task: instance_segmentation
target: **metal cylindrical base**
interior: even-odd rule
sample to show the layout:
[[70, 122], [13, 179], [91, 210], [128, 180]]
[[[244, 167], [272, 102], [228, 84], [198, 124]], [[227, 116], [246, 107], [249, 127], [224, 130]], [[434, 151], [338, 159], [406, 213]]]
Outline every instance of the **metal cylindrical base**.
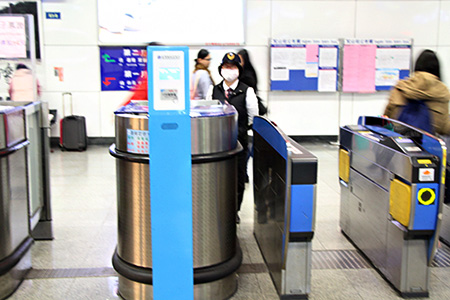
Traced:
[[[215, 299], [220, 300], [229, 298], [237, 291], [237, 277], [236, 272], [222, 279], [213, 282], [194, 285], [194, 300], [206, 300]], [[125, 299], [153, 299], [153, 287], [152, 285], [136, 282], [119, 275], [119, 295]]]
[[[242, 261], [242, 253], [236, 239], [237, 155], [244, 149], [237, 141], [237, 111], [228, 105], [221, 114], [215, 111], [210, 115], [203, 115], [201, 111], [191, 118], [192, 190], [192, 210], [194, 289], [195, 299], [227, 299], [237, 290], [236, 272]], [[152, 299], [153, 292], [152, 261], [151, 212], [149, 164], [151, 164], [148, 153], [143, 153], [128, 145], [139, 145], [141, 139], [133, 140], [134, 136], [148, 136], [148, 114], [120, 113], [116, 115], [116, 144], [111, 146], [110, 152], [116, 159], [118, 216], [118, 239], [117, 250], [113, 257], [113, 266], [119, 274], [119, 294], [126, 299]]]

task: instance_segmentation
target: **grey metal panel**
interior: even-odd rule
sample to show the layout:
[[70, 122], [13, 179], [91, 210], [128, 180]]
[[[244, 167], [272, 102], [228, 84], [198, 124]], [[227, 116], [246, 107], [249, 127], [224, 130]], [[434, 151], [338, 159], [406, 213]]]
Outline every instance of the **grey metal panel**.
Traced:
[[412, 180], [412, 166], [410, 157], [404, 154], [368, 138], [355, 133], [353, 136], [352, 152], [358, 154], [381, 167], [389, 170], [393, 173], [411, 182]]
[[384, 168], [377, 164], [374, 164], [374, 162], [367, 159], [356, 152], [352, 152], [351, 163], [352, 168], [356, 170], [385, 189], [389, 191], [391, 180], [394, 176], [388, 169]]
[[283, 274], [283, 295], [304, 295], [310, 293], [311, 269], [312, 261], [312, 249], [311, 242], [302, 242], [298, 243], [289, 243], [288, 247], [286, 268]]
[[193, 155], [198, 154], [204, 154], [222, 152], [231, 150], [237, 148], [237, 137], [238, 133], [237, 122], [237, 112], [233, 115], [217, 117], [207, 117], [191, 118], [191, 151]]
[[348, 184], [340, 180], [340, 189], [341, 193], [340, 200], [341, 198], [340, 207], [340, 216], [339, 223], [341, 230], [348, 234], [350, 234], [351, 228], [351, 217], [349, 209], [350, 209], [350, 199], [351, 193]]
[[232, 258], [236, 250], [236, 208], [237, 176], [235, 176], [237, 167], [237, 158], [235, 157], [227, 160], [202, 164], [193, 164], [192, 169], [193, 224], [194, 258], [194, 268], [220, 263]]
[[23, 148], [7, 156], [0, 158], [0, 247], [0, 260], [10, 255], [25, 239], [28, 235], [28, 216], [27, 180], [26, 165], [25, 148]]
[[351, 231], [347, 234], [372, 261], [376, 266], [381, 268], [385, 265], [387, 237], [387, 226], [389, 222], [389, 193], [374, 183], [368, 180], [360, 174], [351, 169], [350, 172], [350, 188], [352, 192], [348, 209], [351, 219]]
[[[235, 215], [236, 207], [235, 194], [237, 183], [235, 174], [236, 168], [236, 155], [226, 160], [201, 164], [193, 164], [192, 173], [193, 188], [192, 186], [193, 216], [194, 268], [218, 264], [229, 259], [234, 255], [236, 247], [236, 230]], [[118, 217], [118, 253], [121, 258], [134, 265], [151, 268], [151, 258], [151, 225], [149, 177], [149, 164], [129, 162], [123, 159], [117, 159], [116, 163], [117, 173]]]
[[151, 232], [149, 176], [149, 169], [148, 164], [143, 164], [130, 162], [120, 159], [116, 159], [117, 193], [118, 231], [118, 243], [117, 248], [119, 256], [126, 261], [135, 265], [149, 268], [152, 266], [151, 259]]
[[[42, 157], [43, 157], [41, 132], [40, 123], [40, 112], [38, 103], [25, 107], [26, 117], [25, 115], [26, 129], [26, 136], [30, 143], [30, 144], [27, 150], [29, 187], [29, 199], [30, 203], [29, 210], [29, 214], [30, 218], [34, 216], [44, 204], [43, 175], [43, 162]], [[35, 228], [31, 225], [31, 229]]]
[[400, 292], [407, 293], [414, 293], [428, 291], [428, 286], [429, 272], [427, 259], [428, 241], [423, 239], [407, 240], [403, 238], [405, 230], [402, 226], [394, 221], [389, 223], [388, 230], [388, 236], [387, 261], [383, 273], [389, 280]]

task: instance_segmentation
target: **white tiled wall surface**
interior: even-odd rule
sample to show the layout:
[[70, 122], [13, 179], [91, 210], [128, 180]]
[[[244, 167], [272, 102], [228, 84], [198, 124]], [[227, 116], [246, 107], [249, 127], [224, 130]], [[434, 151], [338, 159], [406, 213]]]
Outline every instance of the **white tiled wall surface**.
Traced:
[[[46, 45], [45, 48], [46, 53], [45, 68], [46, 90], [54, 92], [100, 92], [100, 58], [98, 46], [80, 46], [64, 45], [60, 46]], [[55, 72], [55, 68], [62, 68], [64, 78], [60, 79]]]
[[[358, 37], [391, 38], [405, 37], [413, 39], [413, 60], [424, 49], [436, 50], [441, 61], [441, 69], [443, 80], [446, 84], [450, 84], [450, 53], [450, 0], [409, 1], [405, 0], [316, 0], [312, 1], [298, 0], [247, 0], [245, 12], [246, 49], [250, 52], [253, 64], [257, 72], [260, 95], [269, 105], [269, 117], [274, 121], [289, 135], [338, 135], [340, 125], [356, 123], [359, 115], [377, 115], [382, 113], [387, 102], [388, 92], [380, 92], [373, 94], [357, 94], [294, 92], [270, 92], [270, 47], [269, 42], [271, 38], [347, 38]], [[128, 94], [121, 92], [100, 92], [100, 84], [99, 49], [97, 39], [97, 10], [96, 1], [86, 0], [57, 1], [51, 0], [43, 0], [40, 6], [43, 26], [44, 56], [41, 68], [44, 74], [40, 74], [44, 92], [42, 98], [49, 101], [51, 108], [60, 109], [62, 92], [72, 92], [77, 113], [87, 116], [88, 136], [97, 137], [107, 137], [114, 136], [112, 113]], [[240, 47], [230, 47], [208, 46], [212, 57], [210, 69], [217, 84], [221, 79], [216, 69], [226, 51], [240, 50]], [[61, 11], [61, 20], [45, 20], [45, 12]], [[201, 47], [195, 46], [190, 48], [190, 68], [193, 69], [195, 56]], [[54, 72], [55, 67], [64, 67], [64, 82], [59, 81]], [[217, 22], [226, 22], [226, 14], [222, 16], [218, 15]], [[52, 130], [52, 136], [58, 136], [60, 131], [56, 128]]]
[[[98, 44], [97, 23], [97, 1], [89, 0], [52, 1], [43, 0], [43, 25], [45, 29], [44, 42], [47, 45], [91, 45], [95, 46]], [[45, 19], [45, 12], [59, 12], [61, 15], [61, 19]]]

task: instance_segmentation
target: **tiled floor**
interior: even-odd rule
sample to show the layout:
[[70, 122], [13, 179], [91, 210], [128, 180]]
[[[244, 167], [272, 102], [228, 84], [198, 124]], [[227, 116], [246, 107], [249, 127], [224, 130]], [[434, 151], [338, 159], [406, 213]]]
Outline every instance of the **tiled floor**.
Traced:
[[[57, 148], [50, 156], [54, 241], [37, 241], [32, 248], [32, 262], [34, 270], [10, 299], [119, 299], [117, 292], [118, 281], [111, 264], [111, 258], [116, 245], [116, 215], [115, 160], [109, 154], [107, 146], [92, 146], [85, 152], [62, 152]], [[317, 202], [316, 229], [313, 241], [313, 252], [332, 250], [354, 250], [354, 248], [340, 232], [339, 223], [339, 215], [338, 148], [326, 143], [308, 143], [303, 145], [319, 158], [319, 179], [317, 187]], [[360, 269], [312, 268], [310, 300], [319, 300], [341, 299], [380, 300], [401, 299], [386, 281], [371, 267], [358, 268]], [[253, 272], [245, 271], [239, 272], [239, 289], [232, 299], [270, 300], [278, 298], [253, 235], [253, 204], [251, 182], [247, 187], [241, 214], [241, 223], [238, 228], [238, 234], [244, 254], [243, 264], [263, 267]], [[450, 268], [440, 268], [432, 267], [431, 271], [430, 286], [430, 299], [450, 299]]]

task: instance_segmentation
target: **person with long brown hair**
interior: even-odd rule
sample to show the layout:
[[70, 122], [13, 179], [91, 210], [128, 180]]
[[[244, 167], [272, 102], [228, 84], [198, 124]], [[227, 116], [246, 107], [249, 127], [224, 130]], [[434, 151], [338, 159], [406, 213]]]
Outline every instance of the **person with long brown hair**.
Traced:
[[191, 79], [191, 99], [198, 100], [205, 99], [207, 93], [210, 86], [215, 85], [210, 72], [208, 68], [210, 64], [211, 58], [210, 54], [207, 49], [202, 49], [198, 52], [197, 59], [195, 59], [196, 64]]

